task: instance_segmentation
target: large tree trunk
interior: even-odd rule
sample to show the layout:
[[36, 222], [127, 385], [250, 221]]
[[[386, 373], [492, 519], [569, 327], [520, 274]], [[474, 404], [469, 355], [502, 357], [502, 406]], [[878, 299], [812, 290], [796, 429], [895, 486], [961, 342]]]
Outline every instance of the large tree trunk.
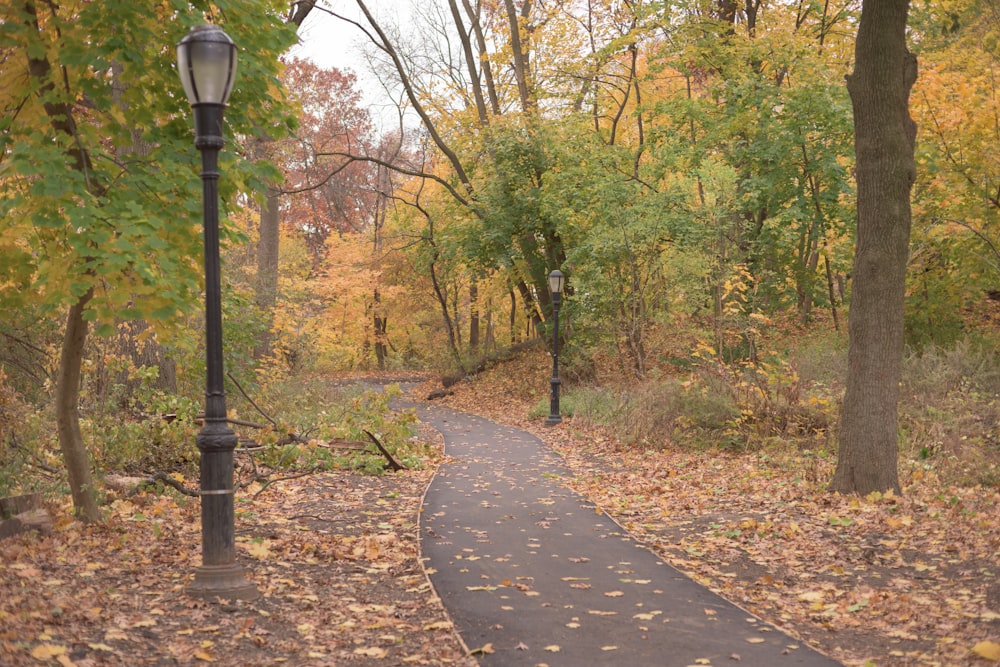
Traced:
[[898, 478], [897, 408], [904, 341], [903, 299], [911, 220], [910, 191], [915, 178], [914, 144], [916, 129], [908, 110], [909, 92], [916, 78], [916, 58], [906, 50], [905, 33], [909, 0], [864, 0], [855, 52], [855, 70], [847, 81], [854, 111], [858, 196], [857, 245], [853, 273], [854, 285], [849, 317], [849, 366], [839, 442], [838, 464], [830, 487], [836, 492], [866, 494], [875, 491], [900, 490]]
[[89, 522], [98, 522], [100, 517], [87, 451], [80, 431], [78, 405], [83, 354], [87, 336], [88, 324], [83, 317], [84, 309], [94, 294], [92, 288], [72, 306], [68, 314], [57, 379], [55, 405], [59, 442], [66, 467], [76, 516], [80, 519]]

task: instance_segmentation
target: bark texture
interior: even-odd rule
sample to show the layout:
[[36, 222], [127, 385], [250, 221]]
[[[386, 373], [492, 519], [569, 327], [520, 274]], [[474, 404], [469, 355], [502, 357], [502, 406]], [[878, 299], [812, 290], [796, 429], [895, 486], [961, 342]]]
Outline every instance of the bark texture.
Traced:
[[855, 51], [855, 70], [847, 82], [854, 112], [858, 202], [857, 245], [853, 271], [853, 291], [849, 317], [849, 365], [839, 441], [838, 464], [830, 487], [836, 492], [866, 494], [875, 491], [900, 490], [898, 476], [897, 409], [904, 340], [903, 302], [911, 220], [910, 193], [915, 177], [914, 151], [916, 126], [909, 114], [909, 95], [917, 73], [916, 58], [906, 49], [905, 32], [910, 0], [864, 0]]
[[60, 447], [66, 467], [76, 517], [87, 522], [98, 522], [100, 518], [87, 450], [84, 444], [79, 422], [79, 392], [83, 355], [89, 326], [82, 315], [93, 294], [92, 288], [69, 309], [61, 353], [61, 358], [57, 377], [56, 400], [56, 418]]

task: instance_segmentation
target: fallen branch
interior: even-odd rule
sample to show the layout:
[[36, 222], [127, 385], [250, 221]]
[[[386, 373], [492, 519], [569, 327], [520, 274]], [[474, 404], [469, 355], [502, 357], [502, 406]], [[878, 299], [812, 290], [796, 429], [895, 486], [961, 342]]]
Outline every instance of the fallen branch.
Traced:
[[185, 496], [194, 497], [200, 497], [200, 492], [187, 487], [167, 473], [160, 471], [148, 476], [142, 477], [127, 476], [110, 474], [105, 476], [104, 482], [107, 487], [115, 490], [124, 492], [127, 496], [137, 495], [146, 485], [153, 485], [159, 482], [176, 490]]
[[[441, 383], [445, 390], [469, 377], [474, 376], [488, 369], [499, 362], [510, 360], [518, 353], [543, 343], [543, 338], [537, 337], [511, 346], [479, 359], [470, 370], [447, 375], [441, 378]], [[434, 397], [439, 399], [442, 395]]]
[[396, 461], [390, 453], [384, 446], [371, 432], [364, 430], [364, 432], [376, 446], [388, 462], [388, 466], [394, 471], [398, 471], [406, 469], [406, 467]]
[[272, 425], [276, 428], [278, 427], [277, 422], [266, 413], [247, 393], [241, 385], [232, 374], [230, 371], [226, 374], [246, 400]]
[[272, 479], [268, 476], [264, 476], [253, 479], [247, 485], [256, 481], [261, 483], [261, 488], [253, 494], [252, 499], [255, 499], [267, 490], [274, 484], [281, 482], [300, 478], [321, 472], [323, 470], [317, 467], [296, 474], [284, 476]]

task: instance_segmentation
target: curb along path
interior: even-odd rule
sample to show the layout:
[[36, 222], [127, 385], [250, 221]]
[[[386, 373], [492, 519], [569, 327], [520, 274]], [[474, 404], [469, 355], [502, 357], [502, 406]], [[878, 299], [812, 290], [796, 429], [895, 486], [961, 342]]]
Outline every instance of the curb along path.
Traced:
[[450, 460], [442, 465], [426, 493], [420, 527], [422, 555], [432, 582], [468, 648], [477, 650], [482, 665], [646, 666], [725, 665], [833, 667], [839, 663], [812, 650], [700, 586], [638, 544], [612, 520], [599, 514], [594, 505], [559, 482], [570, 474], [557, 455], [530, 433], [440, 406], [412, 404], [421, 420], [442, 432]]

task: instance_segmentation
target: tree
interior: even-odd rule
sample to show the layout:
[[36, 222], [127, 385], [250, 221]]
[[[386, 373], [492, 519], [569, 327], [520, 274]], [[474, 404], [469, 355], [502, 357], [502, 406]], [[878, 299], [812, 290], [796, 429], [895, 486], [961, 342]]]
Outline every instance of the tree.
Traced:
[[[178, 91], [173, 48], [191, 25], [224, 10], [228, 3], [196, 4], [202, 11], [176, 11], [167, 3], [53, 4], [28, 0], [6, 14], [0, 28], [0, 52], [4, 57], [0, 154], [0, 216], [5, 226], [1, 266], [17, 266], [0, 285], [0, 306], [16, 309], [29, 293], [46, 313], [67, 312], [56, 385], [56, 422], [77, 516], [91, 522], [99, 519], [92, 476], [80, 427], [79, 401], [85, 345], [92, 322], [100, 335], [113, 335], [121, 320], [146, 319], [162, 330], [172, 327], [199, 302], [200, 212], [189, 107]], [[240, 104], [240, 98], [259, 97], [276, 86], [276, 54], [286, 49], [295, 35], [283, 28], [275, 3], [259, 0], [240, 4], [227, 28], [245, 50], [258, 56], [242, 67], [226, 124], [238, 133], [256, 126], [280, 129], [281, 102], [264, 105]], [[241, 160], [227, 164], [224, 193], [228, 201], [260, 172]], [[132, 151], [138, 139], [150, 150]]]
[[910, 193], [916, 174], [914, 155], [916, 126], [909, 114], [909, 94], [917, 75], [916, 57], [907, 50], [906, 31], [909, 0], [864, 0], [855, 49], [855, 68], [847, 83], [854, 110], [858, 223], [849, 324], [848, 374], [839, 439], [838, 464], [830, 487], [836, 492], [865, 494], [875, 491], [900, 490], [898, 475], [897, 407], [904, 342], [903, 306], [911, 222]]

